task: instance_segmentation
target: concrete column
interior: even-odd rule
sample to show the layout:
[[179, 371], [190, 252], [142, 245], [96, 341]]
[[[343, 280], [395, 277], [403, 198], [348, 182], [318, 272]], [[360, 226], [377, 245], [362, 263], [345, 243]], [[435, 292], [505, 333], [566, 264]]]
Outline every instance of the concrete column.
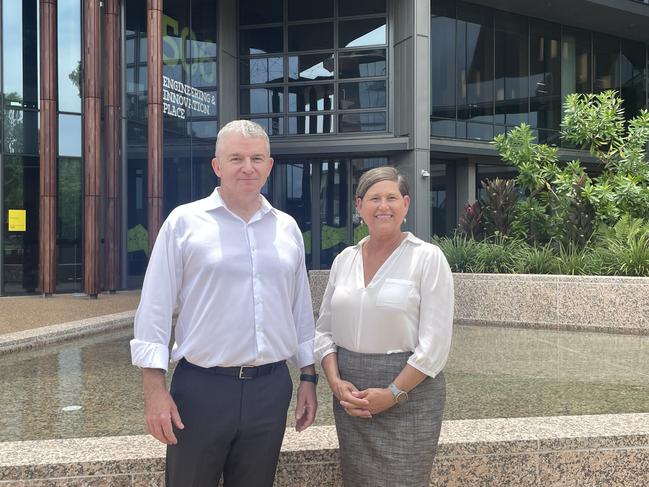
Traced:
[[147, 170], [148, 198], [148, 240], [149, 252], [151, 251], [162, 223], [163, 173], [163, 129], [162, 84], [163, 69], [162, 46], [162, 22], [163, 0], [148, 0], [147, 7], [147, 44], [148, 48], [147, 59], [148, 94], [147, 114], [148, 142], [148, 163]]
[[464, 213], [464, 208], [467, 203], [472, 204], [476, 201], [476, 166], [475, 162], [468, 160], [458, 161], [455, 166], [456, 174], [456, 219], [455, 224], [459, 224], [459, 219]]
[[394, 132], [396, 136], [409, 136], [411, 151], [395, 156], [392, 161], [406, 176], [410, 183], [412, 200], [405, 227], [427, 242], [430, 238], [430, 183], [429, 179], [430, 161], [429, 151], [430, 143], [430, 124], [429, 120], [430, 100], [428, 60], [430, 56], [430, 0], [396, 0], [390, 3], [390, 15], [393, 34], [393, 52], [392, 75], [394, 90], [394, 99], [400, 101], [392, 105], [392, 115], [394, 123]]
[[57, 169], [58, 126], [57, 119], [57, 27], [56, 0], [40, 0], [40, 106], [40, 138], [39, 142], [40, 158], [39, 250], [39, 288], [44, 295], [49, 295], [55, 292], [56, 286], [57, 251], [56, 239]]
[[218, 108], [219, 112], [218, 121], [220, 127], [237, 118], [237, 110], [238, 88], [237, 84], [238, 62], [237, 25], [237, 2], [231, 1], [220, 1], [218, 5], [218, 39], [217, 46], [219, 51], [217, 56], [218, 68]]
[[83, 0], [83, 81], [84, 139], [83, 143], [84, 167], [84, 292], [91, 297], [96, 297], [100, 290], [99, 268], [100, 256], [100, 231], [101, 165], [101, 105], [100, 88], [101, 84], [100, 17], [100, 6], [98, 0]]
[[105, 128], [106, 197], [105, 265], [105, 288], [112, 293], [119, 288], [121, 233], [121, 181], [120, 177], [121, 157], [121, 58], [120, 0], [104, 0], [104, 26], [105, 40], [104, 45], [105, 75], [104, 98]]

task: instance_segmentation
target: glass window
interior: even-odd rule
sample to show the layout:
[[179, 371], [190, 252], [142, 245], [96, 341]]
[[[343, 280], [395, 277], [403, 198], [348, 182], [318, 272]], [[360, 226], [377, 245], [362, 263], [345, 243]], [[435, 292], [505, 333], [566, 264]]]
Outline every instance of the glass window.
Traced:
[[21, 106], [27, 108], [37, 108], [39, 103], [38, 28], [38, 0], [26, 0], [22, 1], [2, 1], [2, 35], [3, 90], [6, 104], [13, 106]]
[[621, 95], [624, 102], [625, 115], [629, 118], [638, 115], [641, 109], [646, 107], [646, 93], [647, 69], [646, 65], [647, 53], [646, 45], [630, 41], [623, 40], [622, 44], [621, 67], [620, 71], [621, 75]]
[[165, 146], [164, 161], [163, 165], [164, 169], [164, 175], [163, 179], [164, 189], [164, 214], [167, 215], [176, 207], [182, 204], [188, 203], [192, 200], [191, 193], [191, 160], [189, 147], [181, 145], [174, 147]]
[[191, 0], [191, 28], [193, 33], [189, 39], [189, 55], [191, 84], [195, 87], [205, 88], [217, 86], [217, 43], [216, 20], [217, 16], [216, 3], [212, 0]]
[[534, 20], [530, 25], [530, 78], [529, 82], [530, 98], [530, 108], [529, 121], [531, 126], [536, 127], [555, 130], [559, 130], [562, 112], [561, 91], [561, 40], [560, 29], [558, 25]]
[[482, 140], [489, 141], [493, 139], [494, 135], [494, 129], [493, 125], [489, 124], [479, 123], [467, 122], [466, 126], [467, 128], [467, 138], [477, 140]]
[[39, 157], [5, 156], [3, 160], [3, 198], [2, 211], [5, 215], [9, 209], [16, 209], [25, 210], [26, 216], [26, 231], [8, 231], [8, 225], [3, 225], [1, 229], [4, 237], [3, 242], [4, 291], [8, 293], [25, 292], [35, 292], [38, 282], [38, 258], [39, 246], [38, 242], [39, 224], [39, 191], [32, 190], [39, 187]]
[[81, 113], [81, 11], [80, 0], [58, 0], [57, 5], [57, 31], [58, 95], [58, 106], [60, 111]]
[[[447, 178], [446, 164], [436, 164], [431, 161], [430, 168], [430, 187], [431, 209], [431, 235], [445, 236], [447, 232], [447, 211], [451, 210], [447, 206], [447, 190], [449, 186]], [[454, 206], [452, 201], [449, 206]]]
[[276, 180], [278, 187], [283, 188], [278, 193], [275, 203], [278, 208], [292, 216], [296, 221], [303, 235], [306, 258], [306, 264], [308, 268], [312, 268], [312, 215], [311, 196], [312, 164], [307, 161], [282, 161], [273, 168], [273, 176]]
[[282, 86], [277, 88], [265, 88], [241, 89], [240, 106], [241, 113], [245, 114], [266, 113], [282, 113], [284, 110], [284, 90]]
[[282, 57], [267, 57], [263, 58], [242, 59], [240, 62], [240, 83], [244, 85], [251, 84], [275, 83], [284, 81], [284, 69]]
[[82, 160], [75, 158], [59, 158], [57, 166], [57, 239], [58, 254], [57, 277], [57, 291], [73, 291], [81, 289], [83, 276], [82, 267], [83, 248], [82, 235]]
[[456, 36], [457, 40], [458, 84], [456, 95], [458, 100], [457, 115], [459, 119], [471, 119], [489, 123], [493, 120], [494, 54], [493, 11], [476, 6], [464, 5], [462, 9], [458, 9], [458, 16]]
[[448, 137], [456, 137], [456, 124], [455, 120], [450, 120], [434, 118], [431, 118], [431, 136]]
[[334, 258], [338, 254], [351, 243], [349, 238], [348, 223], [350, 203], [350, 192], [348, 174], [346, 161], [326, 161], [321, 164], [320, 189], [320, 226], [321, 230], [320, 249], [320, 268], [330, 268]]
[[244, 55], [251, 54], [258, 54], [282, 52], [283, 48], [283, 31], [281, 27], [272, 27], [274, 28], [247, 29], [239, 31], [240, 43], [240, 53]]
[[372, 113], [357, 113], [341, 115], [339, 117], [339, 132], [358, 132], [381, 131], [386, 131], [386, 116], [385, 112], [374, 112]]
[[526, 18], [503, 13], [496, 13], [495, 21], [495, 123], [515, 125], [528, 121], [528, 83], [529, 79], [528, 62], [528, 23]]
[[350, 16], [370, 14], [378, 14], [386, 12], [386, 4], [385, 0], [356, 0], [352, 1], [346, 0], [338, 0], [339, 16]]
[[355, 78], [384, 76], [387, 74], [386, 53], [385, 49], [376, 49], [372, 50], [341, 52], [339, 55], [339, 61], [338, 72], [340, 78]]
[[271, 118], [254, 118], [250, 120], [257, 123], [263, 127], [266, 132], [269, 136], [274, 136], [283, 135], [284, 132], [283, 127], [283, 117], [275, 117]]
[[333, 23], [323, 23], [288, 26], [288, 52], [317, 50], [324, 49], [333, 49]]
[[593, 91], [598, 92], [610, 89], [618, 89], [620, 86], [620, 40], [603, 34], [593, 34], [593, 41], [594, 84]]
[[339, 47], [354, 47], [386, 44], [386, 23], [385, 18], [378, 18], [376, 19], [369, 19], [345, 21], [339, 23]]
[[334, 89], [333, 84], [326, 84], [322, 85], [289, 86], [289, 112], [295, 112], [318, 111], [329, 110], [333, 109]]
[[386, 107], [386, 83], [383, 79], [379, 81], [373, 81], [346, 83], [341, 83], [339, 87], [339, 109], [346, 109], [381, 108]]
[[283, 0], [239, 0], [239, 21], [240, 25], [249, 25], [270, 23], [282, 21], [283, 13]]
[[81, 124], [82, 120], [80, 115], [75, 115], [59, 114], [59, 156], [78, 157], [82, 157], [82, 144], [81, 140], [82, 130]]
[[334, 4], [333, 0], [319, 0], [316, 2], [306, 2], [303, 0], [288, 0], [288, 20], [290, 21], [309, 20], [333, 17], [334, 11]]
[[332, 53], [325, 53], [321, 54], [309, 54], [288, 56], [288, 73], [289, 81], [307, 81], [332, 79], [334, 76], [334, 58]]
[[193, 119], [189, 125], [191, 133], [187, 134], [194, 138], [203, 139], [207, 139], [211, 141], [215, 141], [218, 131], [218, 125], [217, 120], [199, 120]]
[[444, 2], [435, 1], [432, 10], [433, 16], [431, 20], [431, 102], [432, 106], [431, 115], [437, 117], [455, 118], [456, 114], [455, 102], [456, 98], [456, 66], [456, 32], [455, 5]]
[[591, 38], [590, 33], [581, 31], [574, 29], [563, 28], [562, 37], [561, 80], [562, 101], [568, 93], [590, 93], [592, 89], [591, 62]]
[[288, 117], [288, 132], [290, 135], [309, 134], [318, 134], [333, 133], [333, 116], [321, 114], [319, 115], [309, 115], [292, 117]]
[[35, 111], [5, 109], [3, 119], [3, 129], [4, 141], [3, 148], [5, 152], [17, 154], [28, 154], [39, 155], [39, 114]]

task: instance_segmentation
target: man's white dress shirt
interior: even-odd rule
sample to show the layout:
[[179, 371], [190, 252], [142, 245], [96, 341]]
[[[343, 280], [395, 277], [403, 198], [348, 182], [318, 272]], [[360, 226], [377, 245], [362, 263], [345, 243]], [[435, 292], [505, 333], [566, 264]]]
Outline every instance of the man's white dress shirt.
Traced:
[[328, 285], [324, 295], [316, 328], [315, 353], [318, 360], [337, 350], [337, 346], [359, 353], [379, 353], [414, 352], [407, 361], [410, 365], [427, 375], [434, 377], [444, 368], [450, 349], [452, 334], [454, 302], [454, 290], [451, 270], [443, 254], [439, 248], [408, 233], [397, 249], [389, 256], [366, 287], [364, 279], [362, 248], [368, 237], [360, 241], [357, 245], [347, 248], [337, 256], [330, 271]]
[[272, 207], [262, 195], [261, 207], [248, 223], [230, 212], [216, 188], [210, 197], [175, 208], [161, 227], [150, 258], [135, 319], [134, 338], [131, 342], [132, 363], [140, 367], [167, 370], [169, 359], [168, 345], [170, 341], [173, 313], [178, 312], [172, 360], [177, 361], [183, 357], [191, 363], [202, 367], [260, 365], [287, 359], [300, 368], [313, 363], [313, 347], [314, 329], [312, 305], [304, 257], [304, 247], [301, 233], [294, 219]]

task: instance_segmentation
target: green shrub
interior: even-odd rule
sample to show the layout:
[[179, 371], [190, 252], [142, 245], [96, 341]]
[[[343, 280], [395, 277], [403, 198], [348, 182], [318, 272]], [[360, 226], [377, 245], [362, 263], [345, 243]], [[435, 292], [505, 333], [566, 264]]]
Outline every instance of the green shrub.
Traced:
[[433, 239], [433, 243], [440, 247], [446, 258], [452, 271], [455, 272], [477, 272], [474, 270], [477, 266], [477, 257], [478, 253], [477, 249], [479, 244], [476, 240], [467, 237], [458, 233], [449, 238], [445, 237], [440, 238], [436, 237]]
[[555, 252], [549, 244], [532, 246], [528, 245], [521, 247], [516, 263], [515, 272], [526, 274], [556, 274], [559, 267], [558, 260]]

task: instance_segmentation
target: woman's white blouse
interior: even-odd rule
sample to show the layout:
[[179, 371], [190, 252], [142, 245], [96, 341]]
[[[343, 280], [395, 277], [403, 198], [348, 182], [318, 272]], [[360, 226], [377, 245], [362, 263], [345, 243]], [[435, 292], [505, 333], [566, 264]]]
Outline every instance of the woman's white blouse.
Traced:
[[413, 351], [407, 363], [425, 374], [434, 377], [443, 369], [449, 353], [452, 335], [454, 300], [454, 290], [451, 270], [443, 254], [439, 248], [408, 233], [406, 237], [379, 269], [367, 287], [364, 286], [362, 247], [367, 237], [356, 245], [347, 248], [337, 256], [332, 266], [316, 326], [315, 349], [316, 359], [320, 361], [327, 355], [336, 351], [338, 346], [359, 353], [390, 353]]

